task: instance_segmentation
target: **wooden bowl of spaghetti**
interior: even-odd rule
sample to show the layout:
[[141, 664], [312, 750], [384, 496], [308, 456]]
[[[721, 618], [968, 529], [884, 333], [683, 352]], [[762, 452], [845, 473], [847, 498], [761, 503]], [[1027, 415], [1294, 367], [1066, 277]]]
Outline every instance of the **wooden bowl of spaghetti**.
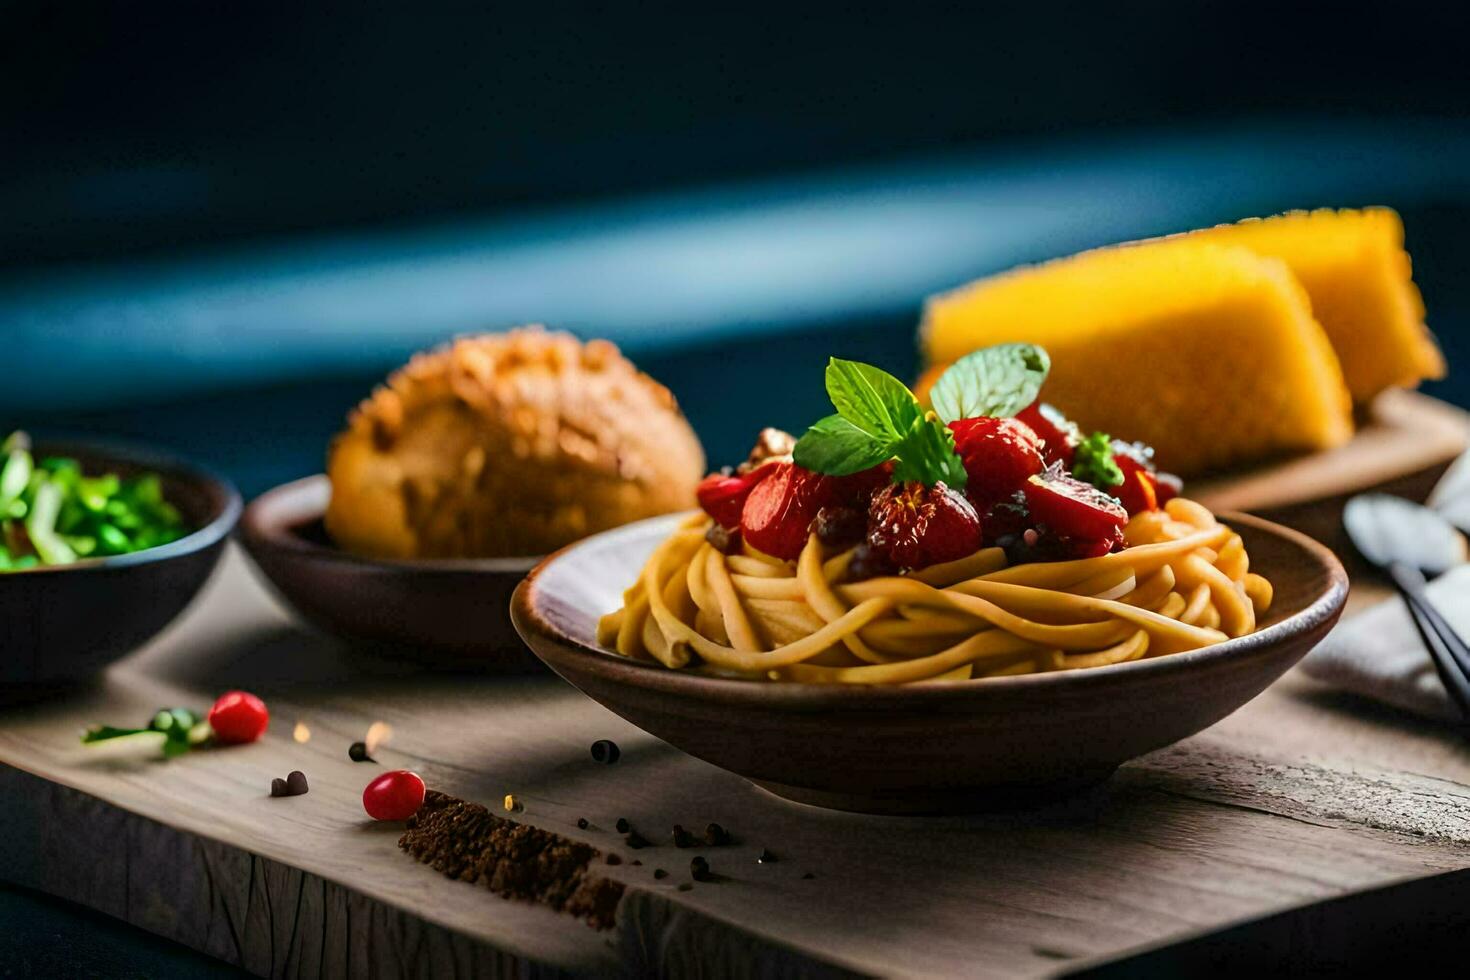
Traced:
[[1327, 548], [1292, 530], [1245, 514], [1219, 515], [1240, 536], [1253, 568], [1272, 583], [1274, 596], [1252, 632], [1203, 647], [1104, 665], [955, 682], [938, 679], [900, 684], [813, 683], [799, 679], [743, 679], [620, 656], [598, 643], [598, 621], [624, 604], [623, 587], [636, 580], [650, 557], [690, 519], [678, 515], [641, 522], [588, 538], [546, 558], [517, 590], [511, 603], [514, 625], [539, 658], [584, 693], [634, 724], [691, 754], [733, 772], [782, 797], [821, 806], [875, 813], [939, 812], [1013, 805], [1078, 789], [1105, 779], [1123, 762], [1196, 733], [1248, 702], [1320, 641], [1341, 614], [1348, 583], [1340, 563]]

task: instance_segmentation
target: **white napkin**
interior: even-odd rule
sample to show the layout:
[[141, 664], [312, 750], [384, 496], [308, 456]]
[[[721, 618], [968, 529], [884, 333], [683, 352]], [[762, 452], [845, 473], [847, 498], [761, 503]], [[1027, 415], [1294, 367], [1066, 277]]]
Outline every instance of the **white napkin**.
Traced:
[[[1395, 596], [1344, 621], [1300, 663], [1303, 671], [1311, 677], [1340, 688], [1393, 705], [1411, 712], [1444, 721], [1459, 721], [1459, 714], [1444, 688], [1403, 601]], [[1428, 594], [1436, 609], [1463, 637], [1470, 638], [1470, 565], [1461, 565], [1429, 583]]]

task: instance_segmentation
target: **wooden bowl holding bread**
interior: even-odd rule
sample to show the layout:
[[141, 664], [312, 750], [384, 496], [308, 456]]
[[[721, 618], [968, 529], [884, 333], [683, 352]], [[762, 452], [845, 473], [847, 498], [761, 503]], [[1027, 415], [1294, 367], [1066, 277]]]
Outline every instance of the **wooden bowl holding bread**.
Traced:
[[645, 518], [689, 508], [705, 464], [701, 446], [668, 390], [636, 369], [612, 344], [533, 327], [465, 338], [411, 359], [357, 408], [329, 450], [326, 475], [276, 488], [251, 503], [242, 519], [242, 538], [250, 555], [282, 597], [311, 624], [354, 643], [452, 666], [534, 664], [508, 621], [508, 599], [516, 584], [542, 556], [587, 535]]

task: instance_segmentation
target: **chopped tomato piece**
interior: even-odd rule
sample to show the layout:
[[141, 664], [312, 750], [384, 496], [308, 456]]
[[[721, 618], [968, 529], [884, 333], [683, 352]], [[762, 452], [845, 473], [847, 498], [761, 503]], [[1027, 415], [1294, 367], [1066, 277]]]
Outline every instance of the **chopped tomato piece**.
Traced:
[[1056, 470], [1031, 478], [1023, 489], [1032, 519], [1039, 524], [1044, 524], [1056, 535], [1091, 540], [1111, 539], [1126, 522], [1128, 515], [1118, 500], [1088, 484]]

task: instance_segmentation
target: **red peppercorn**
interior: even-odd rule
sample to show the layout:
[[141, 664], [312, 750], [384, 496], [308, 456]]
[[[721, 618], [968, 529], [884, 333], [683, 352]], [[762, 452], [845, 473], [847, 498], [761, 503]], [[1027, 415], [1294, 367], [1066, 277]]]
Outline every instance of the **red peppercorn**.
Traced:
[[220, 696], [209, 711], [207, 719], [215, 734], [216, 740], [223, 744], [241, 744], [256, 741], [267, 729], [269, 722], [269, 712], [263, 701], [254, 695], [243, 691], [230, 691]]
[[405, 770], [396, 770], [382, 773], [368, 784], [363, 793], [363, 806], [368, 815], [376, 820], [389, 821], [406, 820], [417, 812], [424, 802], [426, 791], [425, 783], [418, 774]]

